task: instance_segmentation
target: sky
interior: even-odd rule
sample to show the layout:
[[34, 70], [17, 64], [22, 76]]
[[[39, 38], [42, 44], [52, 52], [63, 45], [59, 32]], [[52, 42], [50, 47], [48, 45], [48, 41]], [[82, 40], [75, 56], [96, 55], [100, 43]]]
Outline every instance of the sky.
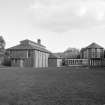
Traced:
[[97, 43], [105, 48], [105, 0], [0, 0], [0, 33], [4, 38], [6, 42], [6, 48], [8, 48], [16, 45], [20, 43], [18, 42], [25, 39], [28, 39], [36, 42], [39, 38], [41, 39], [41, 43], [46, 46], [47, 49], [53, 52], [60, 52], [64, 51], [69, 47], [73, 48], [74, 47], [80, 49], [92, 43], [92, 42], [96, 42]]

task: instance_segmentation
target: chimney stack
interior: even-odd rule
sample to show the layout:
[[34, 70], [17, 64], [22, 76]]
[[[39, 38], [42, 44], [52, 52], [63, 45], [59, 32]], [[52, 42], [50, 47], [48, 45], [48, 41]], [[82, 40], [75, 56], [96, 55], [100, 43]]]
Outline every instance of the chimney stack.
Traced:
[[37, 43], [40, 44], [41, 44], [41, 40], [39, 39], [37, 39]]

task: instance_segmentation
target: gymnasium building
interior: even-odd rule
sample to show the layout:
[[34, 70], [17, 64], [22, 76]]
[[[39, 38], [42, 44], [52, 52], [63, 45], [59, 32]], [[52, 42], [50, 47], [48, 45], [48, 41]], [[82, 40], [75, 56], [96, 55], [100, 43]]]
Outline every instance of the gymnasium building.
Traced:
[[37, 43], [34, 42], [30, 40], [26, 39], [27, 40], [23, 40], [19, 42], [21, 43], [17, 45], [7, 49], [6, 51], [8, 54], [11, 61], [11, 66], [20, 67], [28, 67], [41, 68], [48, 67], [48, 60], [50, 53], [51, 52], [47, 50], [46, 47], [41, 44], [41, 40], [39, 39], [38, 38]]

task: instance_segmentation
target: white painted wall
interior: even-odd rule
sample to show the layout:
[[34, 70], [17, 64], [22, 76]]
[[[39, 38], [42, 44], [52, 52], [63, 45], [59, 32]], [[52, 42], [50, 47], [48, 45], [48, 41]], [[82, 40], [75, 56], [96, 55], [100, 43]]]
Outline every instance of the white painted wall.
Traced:
[[34, 59], [33, 57], [34, 61], [33, 59], [34, 63], [33, 61], [34, 64], [33, 64], [35, 68], [43, 68], [41, 67], [45, 68], [43, 67], [48, 67], [48, 60], [49, 54], [44, 52], [42, 52], [35, 50], [34, 53]]

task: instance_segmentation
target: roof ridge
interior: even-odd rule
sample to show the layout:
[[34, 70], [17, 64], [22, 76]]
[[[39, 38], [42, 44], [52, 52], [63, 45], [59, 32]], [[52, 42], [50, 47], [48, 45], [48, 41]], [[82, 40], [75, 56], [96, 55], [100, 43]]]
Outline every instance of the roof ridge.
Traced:
[[46, 47], [44, 45], [40, 44], [37, 43], [37, 42], [27, 39], [21, 41], [19, 42], [28, 41], [39, 46]]
[[23, 44], [19, 44], [17, 45], [9, 48], [6, 50], [20, 50], [18, 49], [22, 50], [26, 50], [24, 49], [29, 50], [29, 49], [38, 50], [44, 52], [50, 53], [50, 51], [49, 51], [45, 48], [32, 45], [28, 44], [24, 45]]
[[92, 43], [85, 48], [104, 48], [98, 44], [94, 42]]

